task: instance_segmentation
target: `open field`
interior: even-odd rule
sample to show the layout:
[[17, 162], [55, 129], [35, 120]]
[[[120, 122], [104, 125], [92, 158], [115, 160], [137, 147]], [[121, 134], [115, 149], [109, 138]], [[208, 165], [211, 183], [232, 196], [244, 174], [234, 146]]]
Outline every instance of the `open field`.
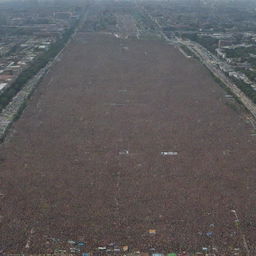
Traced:
[[[5, 143], [0, 146], [0, 166], [1, 210], [2, 220], [0, 236], [0, 246], [14, 252], [23, 250], [32, 228], [34, 232], [30, 250], [35, 252], [46, 248], [46, 236], [64, 239], [86, 240], [89, 247], [103, 245], [112, 242], [140, 249], [157, 248], [164, 251], [186, 249], [193, 251], [213, 245], [222, 250], [232, 247], [244, 248], [241, 237], [244, 233], [249, 246], [256, 245], [256, 186], [256, 136], [251, 136], [253, 126], [245, 120], [245, 115], [230, 99], [225, 97], [225, 92], [213, 80], [206, 69], [195, 60], [186, 58], [176, 49], [160, 41], [123, 40], [103, 33], [79, 33], [74, 40], [65, 50], [61, 61], [56, 64], [42, 82], [22, 116], [14, 125]], [[236, 228], [234, 215], [230, 210], [236, 210], [241, 224]], [[148, 235], [148, 229], [156, 229], [156, 235]], [[161, 155], [161, 152], [174, 152], [170, 155]]]

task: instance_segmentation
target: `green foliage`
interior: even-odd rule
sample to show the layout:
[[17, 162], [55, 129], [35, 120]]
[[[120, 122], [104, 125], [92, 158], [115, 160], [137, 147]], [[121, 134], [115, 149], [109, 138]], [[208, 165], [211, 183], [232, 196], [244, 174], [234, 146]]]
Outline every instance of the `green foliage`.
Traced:
[[239, 48], [231, 49], [225, 49], [226, 56], [229, 58], [240, 58], [240, 57], [244, 58], [248, 58], [250, 53], [252, 54], [256, 54], [256, 47], [237, 47]]
[[76, 22], [71, 28], [65, 31], [62, 37], [53, 44], [51, 46], [48, 51], [47, 51], [42, 55], [35, 59], [31, 65], [21, 73], [12, 85], [12, 86], [5, 91], [0, 97], [0, 112], [2, 111], [4, 107], [8, 105], [8, 104], [17, 93], [23, 88], [26, 83], [44, 67], [45, 67], [47, 63], [53, 59], [60, 51], [65, 45], [69, 38], [72, 34], [77, 24]]
[[7, 25], [7, 20], [6, 16], [2, 13], [0, 13], [0, 25]]
[[12, 55], [13, 54], [17, 51], [18, 47], [17, 45], [14, 45], [10, 50], [8, 53], [8, 55]]
[[184, 37], [196, 42], [200, 44], [210, 51], [214, 53], [215, 53], [215, 49], [218, 48], [218, 39], [213, 38], [209, 36], [199, 36], [195, 33], [185, 33], [187, 34], [182, 34], [182, 37]]
[[252, 81], [255, 81], [256, 77], [256, 72], [254, 71], [246, 70], [241, 71]]
[[245, 94], [247, 96], [255, 103], [256, 103], [256, 92], [251, 86], [247, 84], [242, 81], [235, 78], [232, 78], [232, 79], [234, 82]]

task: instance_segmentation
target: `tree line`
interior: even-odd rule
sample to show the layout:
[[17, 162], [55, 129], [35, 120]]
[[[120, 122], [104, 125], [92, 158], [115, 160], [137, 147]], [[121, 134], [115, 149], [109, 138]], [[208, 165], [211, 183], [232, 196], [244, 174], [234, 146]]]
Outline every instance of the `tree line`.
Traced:
[[61, 50], [63, 48], [74, 31], [78, 21], [77, 22], [64, 32], [62, 36], [56, 42], [52, 44], [48, 50], [44, 53], [36, 58], [31, 64], [31, 65], [21, 72], [21, 73], [13, 83], [0, 97], [0, 112], [5, 108], [12, 99], [24, 86], [30, 79], [34, 76], [44, 67], [45, 67], [48, 62], [54, 59], [54, 58]]

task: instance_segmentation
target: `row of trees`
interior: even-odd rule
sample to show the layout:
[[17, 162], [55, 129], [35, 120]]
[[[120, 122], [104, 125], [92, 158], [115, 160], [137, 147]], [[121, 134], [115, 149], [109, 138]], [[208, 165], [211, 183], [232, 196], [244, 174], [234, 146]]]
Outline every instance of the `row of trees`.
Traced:
[[251, 86], [247, 84], [242, 81], [235, 78], [232, 78], [233, 81], [248, 97], [249, 98], [256, 104], [256, 92]]
[[183, 33], [182, 36], [183, 38], [187, 38], [200, 44], [210, 51], [210, 52], [215, 53], [215, 49], [218, 48], [218, 39], [210, 37], [211, 36], [198, 36], [197, 33]]
[[45, 67], [47, 63], [53, 59], [60, 51], [63, 48], [76, 27], [77, 23], [75, 23], [72, 27], [66, 30], [62, 37], [57, 40], [54, 44], [52, 44], [48, 51], [47, 51], [35, 59], [32, 64], [21, 73], [12, 85], [12, 86], [7, 89], [0, 97], [0, 113], [4, 108], [12, 99], [24, 86], [26, 83], [44, 67]]
[[235, 49], [226, 49], [225, 52], [227, 57], [230, 58], [238, 58], [240, 57], [245, 58], [249, 57], [250, 52], [252, 54], [256, 54], [256, 48], [254, 47], [239, 47]]
[[252, 81], [256, 81], [255, 71], [247, 70], [245, 70], [245, 69], [241, 71]]

